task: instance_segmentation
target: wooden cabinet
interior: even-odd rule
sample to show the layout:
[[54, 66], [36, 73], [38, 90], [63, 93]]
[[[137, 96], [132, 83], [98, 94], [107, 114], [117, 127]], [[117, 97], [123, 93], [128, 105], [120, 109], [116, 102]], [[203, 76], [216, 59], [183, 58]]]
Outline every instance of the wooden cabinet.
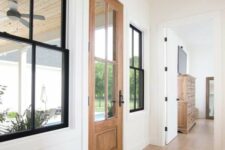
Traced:
[[179, 97], [178, 106], [178, 131], [182, 132], [183, 133], [188, 133], [195, 124], [196, 122], [196, 117], [195, 98], [195, 78], [189, 75], [179, 75], [178, 78], [178, 99]]

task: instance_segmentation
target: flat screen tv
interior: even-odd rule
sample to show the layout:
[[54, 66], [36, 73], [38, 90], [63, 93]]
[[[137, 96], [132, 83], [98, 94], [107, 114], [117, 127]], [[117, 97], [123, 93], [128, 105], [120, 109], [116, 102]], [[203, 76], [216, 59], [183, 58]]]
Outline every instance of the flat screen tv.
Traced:
[[178, 69], [178, 74], [187, 74], [187, 55], [185, 51], [184, 51], [182, 46], [178, 46], [178, 67], [177, 71]]

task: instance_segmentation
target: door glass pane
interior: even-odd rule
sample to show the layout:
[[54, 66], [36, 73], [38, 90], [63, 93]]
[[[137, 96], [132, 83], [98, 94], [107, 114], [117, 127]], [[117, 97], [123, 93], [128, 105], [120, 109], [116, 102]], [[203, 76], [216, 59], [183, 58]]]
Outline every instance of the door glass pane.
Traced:
[[111, 61], [115, 60], [115, 54], [116, 42], [115, 44], [116, 40], [115, 41], [116, 33], [115, 35], [116, 31], [116, 27], [115, 29], [116, 25], [115, 27], [116, 22], [115, 17], [116, 19], [116, 11], [109, 7], [108, 14], [108, 30], [107, 28], [108, 35], [108, 39], [107, 37], [108, 41], [107, 44], [108, 50], [107, 59]]
[[214, 116], [214, 80], [209, 80], [209, 116], [212, 117]]
[[54, 45], [61, 46], [61, 22], [62, 8], [61, 10], [62, 4], [62, 0], [34, 0], [34, 26], [33, 30], [34, 32], [33, 39], [39, 41], [47, 43]]
[[62, 123], [62, 119], [61, 115], [62, 109], [62, 52], [51, 50], [44, 48], [40, 47], [36, 47], [36, 75], [35, 100], [35, 127], [38, 128], [53, 125]]
[[106, 58], [106, 26], [105, 21], [105, 1], [103, 0], [97, 0], [96, 2], [95, 19], [95, 57], [96, 57], [104, 59]]
[[[19, 43], [12, 41], [0, 39], [0, 44], [5, 46], [0, 46], [0, 135], [9, 134], [29, 130], [31, 129], [31, 50], [31, 46], [23, 43]], [[7, 45], [2, 44], [7, 42]]]
[[114, 116], [115, 112], [115, 68], [113, 67], [116, 67], [112, 64], [108, 64], [108, 118], [110, 118]]
[[95, 61], [95, 121], [100, 121], [105, 120], [105, 109], [106, 111], [105, 104], [105, 63], [99, 62], [100, 61]]
[[23, 16], [24, 14], [29, 15], [30, 9], [29, 11], [30, 4], [30, 0], [19, 0], [15, 1], [11, 0], [12, 1], [6, 0], [1, 0], [0, 3], [0, 32], [6, 32], [13, 35], [22, 37], [27, 38], [29, 37], [29, 18]]
[[134, 105], [135, 99], [135, 71], [132, 69], [130, 69], [130, 110], [131, 110], [135, 109]]

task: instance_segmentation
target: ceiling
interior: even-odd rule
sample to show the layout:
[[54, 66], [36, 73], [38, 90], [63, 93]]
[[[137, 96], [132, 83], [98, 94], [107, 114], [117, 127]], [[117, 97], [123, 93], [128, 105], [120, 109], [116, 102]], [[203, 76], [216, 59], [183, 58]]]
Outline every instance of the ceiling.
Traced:
[[177, 34], [185, 43], [190, 49], [191, 51], [191, 49], [206, 50], [206, 48], [211, 50], [213, 47], [214, 34], [213, 31], [213, 23], [212, 19], [204, 19], [206, 20], [202, 20], [190, 22], [186, 22], [185, 24], [174, 27], [173, 28], [173, 29]]

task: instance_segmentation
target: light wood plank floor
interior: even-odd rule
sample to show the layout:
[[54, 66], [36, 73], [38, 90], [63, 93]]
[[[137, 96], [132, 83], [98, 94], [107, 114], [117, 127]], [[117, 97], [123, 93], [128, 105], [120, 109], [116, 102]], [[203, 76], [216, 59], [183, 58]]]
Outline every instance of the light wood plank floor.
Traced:
[[179, 134], [176, 139], [175, 139], [168, 145], [164, 147], [159, 147], [150, 145], [150, 146], [143, 150], [213, 150], [213, 121], [211, 120], [205, 120], [201, 119], [203, 120], [198, 120], [196, 126], [194, 126], [194, 127], [189, 134]]

